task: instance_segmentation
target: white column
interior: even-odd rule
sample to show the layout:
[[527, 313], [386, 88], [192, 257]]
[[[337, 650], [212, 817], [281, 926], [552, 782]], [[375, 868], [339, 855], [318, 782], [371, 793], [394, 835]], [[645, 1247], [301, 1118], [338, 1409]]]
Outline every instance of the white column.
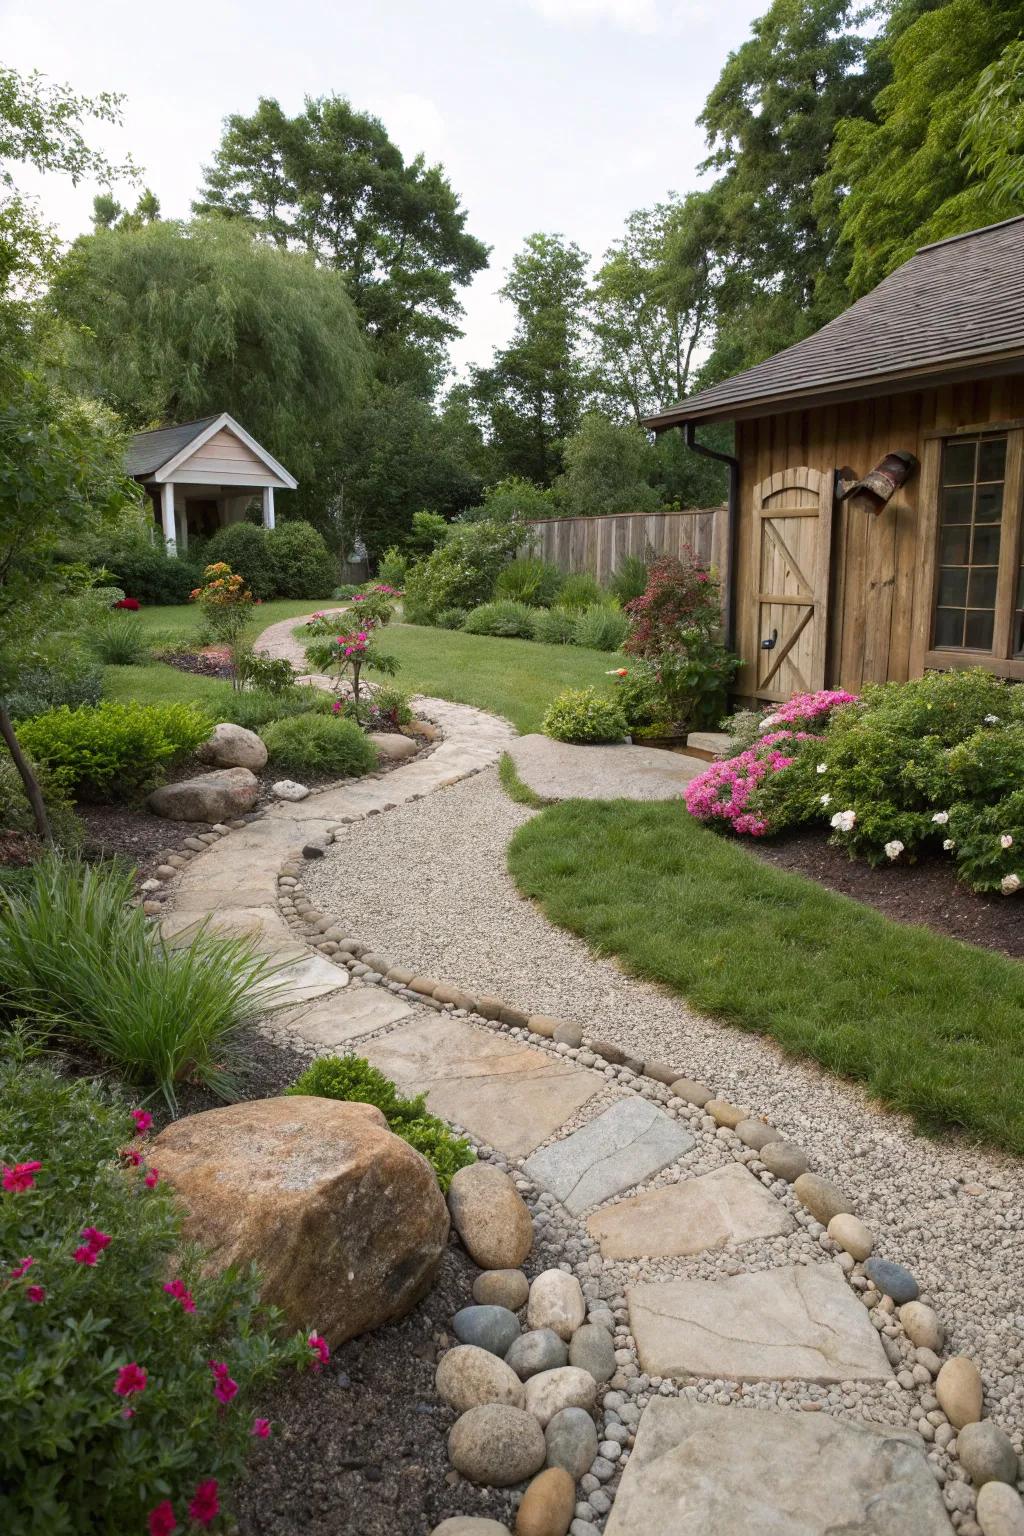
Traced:
[[187, 551], [188, 545], [187, 503], [184, 503], [180, 511], [177, 515], [177, 520], [180, 533], [180, 544], [183, 552]]
[[262, 516], [263, 526], [268, 529], [275, 529], [274, 490], [272, 486], [264, 486], [262, 494]]
[[170, 482], [165, 482], [162, 487], [162, 525], [166, 551], [169, 556], [175, 555], [177, 551], [174, 508], [174, 485]]

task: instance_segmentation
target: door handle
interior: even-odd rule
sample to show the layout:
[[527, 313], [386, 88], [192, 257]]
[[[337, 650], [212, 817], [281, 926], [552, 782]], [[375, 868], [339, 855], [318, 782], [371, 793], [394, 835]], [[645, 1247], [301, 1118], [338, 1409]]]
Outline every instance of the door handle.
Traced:
[[774, 648], [778, 639], [778, 632], [777, 628], [773, 628], [770, 638], [761, 640], [761, 648], [768, 651]]

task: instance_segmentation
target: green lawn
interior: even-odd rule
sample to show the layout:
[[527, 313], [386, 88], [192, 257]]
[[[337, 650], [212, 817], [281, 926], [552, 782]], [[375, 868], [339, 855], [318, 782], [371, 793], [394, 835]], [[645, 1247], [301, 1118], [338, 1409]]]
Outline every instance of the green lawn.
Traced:
[[103, 692], [105, 697], [124, 702], [134, 700], [150, 704], [184, 703], [189, 702], [208, 703], [215, 714], [218, 701], [231, 696], [231, 683], [182, 671], [167, 664], [155, 662], [146, 666], [108, 666], [104, 668]]
[[912, 1113], [924, 1129], [958, 1126], [984, 1141], [1024, 1155], [1024, 966], [1008, 958], [888, 920], [877, 912], [761, 862], [740, 846], [695, 824], [678, 803], [568, 802], [544, 810], [518, 831], [509, 849], [509, 867], [522, 893], [537, 899], [550, 920], [581, 936], [597, 953], [617, 956], [627, 971], [667, 986], [706, 1012], [743, 1029], [768, 1033], [793, 1055], [813, 1058], [831, 1071], [862, 1081], [882, 1102]]
[[[156, 646], [165, 643], [192, 639], [198, 634], [202, 614], [195, 604], [142, 607], [134, 617], [144, 632], [148, 642]], [[309, 599], [281, 599], [263, 603], [253, 609], [253, 634], [280, 620], [307, 615], [318, 608], [332, 606], [329, 602], [320, 603]]]

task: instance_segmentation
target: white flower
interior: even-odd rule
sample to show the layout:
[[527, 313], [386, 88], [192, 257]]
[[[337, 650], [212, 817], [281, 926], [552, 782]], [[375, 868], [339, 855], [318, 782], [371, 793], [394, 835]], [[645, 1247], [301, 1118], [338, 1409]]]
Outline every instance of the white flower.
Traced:
[[773, 714], [764, 718], [760, 723], [758, 728], [759, 732], [764, 732], [770, 729], [777, 721], [777, 715]]
[[1004, 850], [1010, 848], [1013, 844], [1013, 837], [1009, 834], [1004, 833], [1000, 837], [1000, 845]]
[[1001, 892], [1005, 895], [1010, 895], [1016, 893], [1020, 888], [1022, 883], [1020, 878], [1015, 872], [1003, 877], [1000, 886]]
[[820, 797], [820, 802], [823, 806], [827, 806], [831, 801], [831, 796], [828, 792]]
[[819, 763], [816, 767], [816, 772], [820, 775], [825, 773], [828, 769], [827, 763]]
[[938, 825], [944, 825], [948, 823], [949, 819], [949, 813], [945, 812], [937, 812], [931, 818], [933, 822]]
[[953, 850], [956, 845], [954, 839], [946, 838], [943, 843], [943, 850], [948, 852]]
[[884, 845], [884, 850], [888, 858], [892, 861], [896, 860], [904, 850], [904, 844], [898, 840], [891, 840]]
[[1000, 717], [993, 714], [989, 714], [984, 717], [984, 723], [988, 725], [993, 725], [999, 723]]
[[850, 809], [835, 813], [831, 819], [831, 825], [836, 831], [851, 832], [856, 822], [856, 813]]

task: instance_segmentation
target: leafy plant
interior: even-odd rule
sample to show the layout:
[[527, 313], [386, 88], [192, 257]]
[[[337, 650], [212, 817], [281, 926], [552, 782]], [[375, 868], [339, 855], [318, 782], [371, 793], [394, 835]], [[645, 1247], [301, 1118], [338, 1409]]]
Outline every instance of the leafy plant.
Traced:
[[361, 626], [348, 632], [336, 633], [337, 619], [329, 615], [314, 615], [306, 630], [313, 638], [305, 647], [306, 655], [312, 667], [335, 676], [339, 684], [347, 676], [351, 677], [352, 696], [358, 712], [360, 701], [360, 683], [362, 671], [366, 669], [391, 677], [399, 670], [399, 663], [392, 655], [379, 650], [376, 641], [377, 618], [372, 610], [366, 610], [357, 621]]
[[190, 943], [174, 949], [155, 936], [140, 908], [129, 904], [134, 891], [132, 870], [90, 864], [55, 853], [36, 862], [28, 886], [0, 893], [0, 1008], [8, 1014], [37, 1018], [55, 1038], [70, 1041], [116, 1067], [127, 1081], [159, 1090], [172, 1108], [181, 1082], [201, 1082], [223, 1098], [233, 1096], [232, 1078], [224, 1059], [242, 1028], [267, 1008], [272, 967], [248, 941], [201, 932]]
[[149, 647], [145, 633], [140, 627], [139, 621], [130, 612], [108, 614], [93, 627], [87, 637], [90, 649], [98, 661], [105, 665], [137, 665], [148, 659]]
[[534, 607], [548, 608], [557, 600], [563, 581], [562, 574], [554, 564], [539, 558], [526, 556], [514, 559], [500, 571], [492, 594], [496, 600], [512, 600]]
[[376, 766], [377, 756], [374, 746], [352, 720], [316, 713], [308, 712], [270, 722], [261, 732], [273, 767], [289, 773], [317, 776], [357, 776], [369, 772]]
[[617, 700], [601, 697], [593, 687], [579, 690], [566, 690], [555, 699], [544, 716], [542, 727], [544, 733], [557, 740], [573, 743], [601, 743], [621, 741], [626, 733], [625, 717]]
[[533, 615], [532, 632], [533, 639], [541, 643], [566, 645], [573, 644], [577, 619], [577, 613], [560, 605], [547, 609], [536, 610]]
[[382, 582], [399, 589], [404, 587], [410, 559], [397, 545], [391, 545], [383, 552], [378, 564], [378, 578]]
[[503, 600], [484, 604], [472, 610], [467, 616], [462, 628], [469, 634], [531, 639], [533, 635], [533, 625], [534, 611], [524, 603], [508, 600]]
[[321, 534], [308, 522], [298, 519], [281, 522], [266, 532], [266, 564], [273, 598], [323, 598], [331, 592], [337, 579], [335, 563]]
[[370, 692], [363, 695], [357, 708], [354, 699], [343, 701], [341, 711], [331, 711], [354, 720], [365, 730], [397, 729], [411, 724], [414, 717], [407, 693], [395, 686], [379, 685]]
[[293, 685], [281, 692], [269, 692], [263, 689], [230, 694], [217, 704], [217, 716], [219, 720], [228, 721], [258, 732], [272, 721], [312, 712], [330, 713], [331, 697], [321, 690], [305, 685]]
[[471, 608], [487, 601], [501, 569], [514, 555], [522, 539], [522, 526], [517, 522], [484, 521], [453, 525], [445, 542], [409, 569], [405, 585], [407, 617], [414, 613], [419, 616], [413, 622], [422, 622], [424, 617], [454, 606]]
[[466, 609], [458, 607], [451, 607], [440, 610], [433, 617], [433, 623], [434, 627], [450, 630], [458, 630], [463, 628], [468, 614]]
[[[450, 528], [445, 518], [438, 513], [427, 510], [421, 510], [412, 514], [411, 529], [406, 541], [408, 548], [412, 555], [426, 555], [445, 542], [449, 534]], [[381, 575], [382, 580], [389, 579]]]
[[668, 705], [668, 715], [682, 730], [709, 728], [717, 724], [726, 708], [729, 688], [740, 664], [739, 658], [727, 650], [711, 634], [699, 630], [690, 632], [680, 650], [667, 652], [657, 660], [658, 673]]
[[275, 577], [271, 562], [266, 529], [251, 522], [243, 520], [219, 528], [211, 537], [206, 548], [207, 565], [222, 564], [240, 573], [253, 599], [268, 601], [275, 595]]
[[223, 561], [206, 565], [199, 585], [189, 597], [201, 606], [204, 627], [216, 642], [227, 647], [231, 658], [232, 687], [241, 688], [239, 665], [246, 652], [245, 637], [251, 625], [253, 595], [242, 576]]
[[70, 709], [64, 706], [21, 723], [18, 737], [25, 751], [49, 772], [66, 793], [84, 798], [132, 800], [161, 780], [165, 768], [194, 750], [210, 734], [210, 718], [200, 707], [190, 704], [150, 705], [103, 700], [97, 705]]
[[409, 1099], [400, 1095], [394, 1083], [362, 1058], [348, 1056], [317, 1059], [288, 1089], [286, 1093], [373, 1104], [383, 1113], [391, 1130], [424, 1155], [434, 1168], [442, 1191], [446, 1192], [455, 1172], [476, 1160], [466, 1139], [455, 1137], [445, 1123], [427, 1111], [425, 1093]]
[[580, 610], [589, 608], [595, 605], [608, 602], [609, 596], [601, 587], [594, 576], [588, 572], [577, 572], [565, 576], [558, 596], [559, 605], [565, 609]]
[[294, 687], [295, 673], [291, 663], [286, 657], [275, 657], [247, 649], [240, 654], [236, 669], [239, 681], [248, 688], [272, 694], [282, 694]]
[[116, 540], [92, 541], [85, 546], [88, 557], [93, 566], [106, 568], [124, 591], [147, 605], [184, 604], [198, 583], [202, 573], [202, 564], [189, 556], [168, 556], [163, 548], [153, 544], [146, 535], [140, 533], [133, 536], [126, 535]]
[[147, 1168], [149, 1150], [126, 1104], [88, 1079], [66, 1078], [8, 1052], [0, 1062], [0, 1162], [33, 1170], [0, 1196], [0, 1250], [12, 1260], [0, 1284], [0, 1415], [6, 1428], [0, 1448], [0, 1526], [30, 1536], [108, 1536], [185, 1528], [193, 1501], [214, 1511], [244, 1467], [262, 1392], [287, 1364], [309, 1367], [314, 1357], [301, 1334], [285, 1341], [277, 1312], [260, 1304], [257, 1273], [205, 1271], [201, 1252], [183, 1246], [179, 1211], [168, 1186]]
[[[5, 755], [0, 757], [0, 830], [31, 836], [36, 830], [32, 810], [27, 798], [24, 785], [11, 759]], [[57, 845], [64, 848], [74, 848], [81, 842], [81, 825], [74, 813], [73, 805], [47, 771], [35, 764], [35, 771], [47, 805], [52, 836]]]
[[98, 663], [77, 649], [65, 648], [58, 659], [51, 662], [43, 661], [19, 669], [17, 680], [7, 700], [10, 713], [15, 720], [25, 719], [64, 705], [70, 707], [98, 703], [102, 695], [103, 675]]
[[636, 598], [641, 597], [647, 588], [649, 576], [648, 567], [645, 561], [638, 556], [628, 554], [609, 583], [610, 590], [623, 606]]
[[623, 613], [607, 604], [596, 604], [579, 612], [573, 631], [573, 643], [594, 650], [612, 652], [620, 649], [628, 631], [628, 621]]
[[668, 718], [670, 712], [657, 669], [654, 664], [638, 658], [632, 662], [628, 668], [619, 669], [615, 686], [615, 694], [630, 731], [653, 725]]

